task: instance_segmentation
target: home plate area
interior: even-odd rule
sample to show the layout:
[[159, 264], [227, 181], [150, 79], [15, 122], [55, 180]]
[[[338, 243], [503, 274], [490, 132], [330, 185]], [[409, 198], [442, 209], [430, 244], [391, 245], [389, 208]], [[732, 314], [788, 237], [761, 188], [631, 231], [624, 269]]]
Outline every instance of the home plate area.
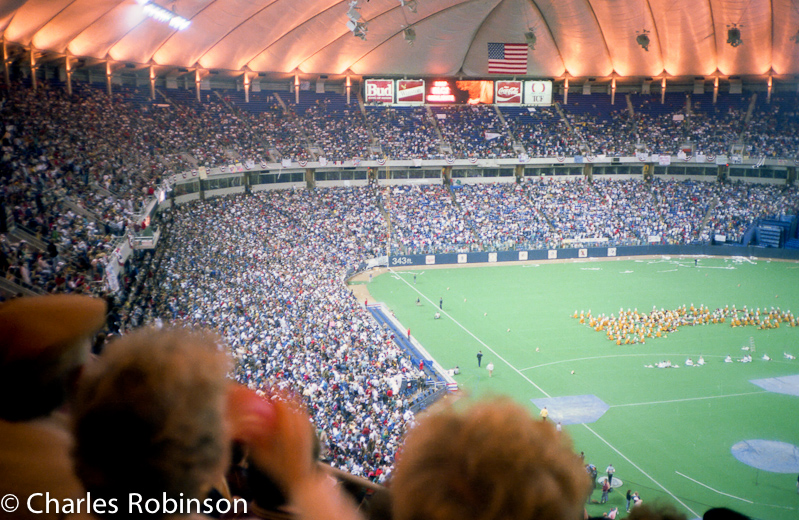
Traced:
[[609, 408], [607, 404], [595, 395], [580, 395], [578, 396], [569, 396], [535, 399], [531, 399], [534, 405], [540, 409], [547, 408], [549, 420], [564, 425], [591, 423], [596, 421], [603, 416]]

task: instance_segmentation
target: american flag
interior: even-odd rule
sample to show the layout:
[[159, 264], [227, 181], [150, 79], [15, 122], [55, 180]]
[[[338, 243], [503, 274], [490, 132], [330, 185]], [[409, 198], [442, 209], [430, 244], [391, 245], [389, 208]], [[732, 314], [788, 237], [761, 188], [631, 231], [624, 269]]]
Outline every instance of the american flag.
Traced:
[[527, 66], [528, 48], [527, 44], [501, 43], [488, 43], [488, 73], [511, 74], [527, 74]]

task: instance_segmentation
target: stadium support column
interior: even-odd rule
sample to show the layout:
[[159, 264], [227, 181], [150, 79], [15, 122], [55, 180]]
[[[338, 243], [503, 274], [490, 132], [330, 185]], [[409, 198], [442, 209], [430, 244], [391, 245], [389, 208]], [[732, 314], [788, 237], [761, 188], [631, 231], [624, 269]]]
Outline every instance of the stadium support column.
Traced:
[[645, 163], [642, 168], [642, 173], [643, 179], [647, 184], [651, 183], [653, 179], [652, 170], [653, 166], [649, 163]]
[[150, 99], [154, 101], [156, 96], [155, 95], [155, 82], [156, 78], [154, 65], [150, 65], [149, 70], [150, 97]]
[[797, 168], [795, 167], [788, 167], [787, 170], [787, 177], [786, 184], [791, 185], [795, 184], [796, 183], [797, 177]]
[[31, 73], [32, 89], [35, 93], [38, 87], [37, 82], [36, 72], [37, 68], [36, 59], [36, 52], [32, 45], [30, 51], [30, 65]]
[[721, 182], [727, 180], [729, 172], [729, 165], [725, 164], [722, 164], [717, 166], [717, 180]]
[[9, 60], [7, 44], [4, 38], [2, 42], [3, 59], [3, 63], [4, 77], [5, 85], [10, 85], [10, 79]]
[[564, 81], [563, 94], [563, 104], [566, 105], [568, 104], [569, 81], [567, 77]]
[[610, 86], [611, 94], [611, 105], [615, 105], [616, 84], [616, 79], [617, 78], [613, 77], [611, 83], [611, 88]]
[[583, 174], [585, 178], [588, 182], [592, 182], [593, 180], [593, 164], [591, 163], [585, 163], [583, 166]]
[[665, 77], [664, 76], [661, 80], [661, 104], [665, 104], [665, 98], [666, 88], [667, 82]]
[[451, 181], [452, 167], [450, 166], [444, 166], [441, 170], [442, 179], [443, 185], [447, 186], [451, 185]]
[[66, 83], [67, 93], [71, 96], [73, 92], [72, 87], [72, 72], [73, 74], [72, 67], [71, 58], [68, 54], [65, 57], [65, 67]]
[[112, 94], [112, 72], [111, 60], [106, 61], [106, 75], [107, 95], [110, 97]]
[[250, 102], [250, 80], [249, 76], [247, 72], [245, 72], [243, 78], [243, 82], [245, 94], [245, 102], [248, 103]]
[[315, 187], [315, 169], [311, 168], [307, 168], [305, 171], [305, 175], [306, 187], [309, 190], [313, 190]]
[[514, 170], [515, 180], [517, 184], [521, 184], [523, 182], [524, 178], [524, 173], [525, 169], [524, 165], [520, 164], [515, 166]]
[[201, 73], [200, 69], [196, 69], [195, 72], [195, 83], [196, 97], [198, 102], [201, 102]]
[[772, 90], [773, 86], [773, 77], [771, 74], [768, 76], [767, 83], [767, 104], [771, 103]]

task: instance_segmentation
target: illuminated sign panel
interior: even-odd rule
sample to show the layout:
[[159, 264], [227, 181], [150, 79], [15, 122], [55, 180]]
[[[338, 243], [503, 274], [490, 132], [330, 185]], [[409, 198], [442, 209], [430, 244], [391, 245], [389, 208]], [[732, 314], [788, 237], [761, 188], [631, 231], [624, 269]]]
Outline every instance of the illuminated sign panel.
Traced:
[[394, 80], [383, 80], [369, 79], [365, 81], [364, 97], [366, 103], [377, 103], [390, 104], [394, 102]]
[[465, 80], [461, 81], [453, 80], [435, 80], [428, 86], [426, 98], [427, 103], [436, 104], [489, 104], [493, 103], [494, 95], [494, 82], [489, 80]]
[[501, 105], [518, 105], [522, 104], [523, 88], [523, 82], [514, 80], [515, 81], [496, 81], [496, 97], [495, 95], [496, 104]]
[[524, 105], [532, 105], [547, 106], [552, 105], [552, 81], [525, 81], [524, 96]]
[[425, 103], [425, 84], [424, 80], [397, 80], [397, 105], [420, 105]]
[[456, 100], [453, 87], [447, 80], [436, 80], [429, 86], [426, 97], [428, 103], [455, 103]]

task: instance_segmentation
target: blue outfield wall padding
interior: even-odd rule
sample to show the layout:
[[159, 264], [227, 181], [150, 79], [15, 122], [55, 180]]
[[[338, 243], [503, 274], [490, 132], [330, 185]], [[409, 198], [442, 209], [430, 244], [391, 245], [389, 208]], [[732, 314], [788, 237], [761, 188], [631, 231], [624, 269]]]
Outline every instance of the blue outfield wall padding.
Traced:
[[791, 260], [799, 260], [799, 251], [790, 249], [768, 248], [725, 244], [723, 245], [650, 245], [632, 246], [547, 249], [520, 251], [513, 251], [432, 254], [426, 255], [398, 255], [389, 257], [389, 267], [462, 264], [504, 262], [525, 260], [532, 261], [555, 259], [602, 258], [636, 256], [680, 255], [733, 256], [768, 258]]
[[742, 441], [732, 446], [731, 453], [737, 460], [749, 466], [765, 471], [776, 473], [794, 474], [799, 472], [799, 447], [788, 443], [770, 440], [756, 439]]

